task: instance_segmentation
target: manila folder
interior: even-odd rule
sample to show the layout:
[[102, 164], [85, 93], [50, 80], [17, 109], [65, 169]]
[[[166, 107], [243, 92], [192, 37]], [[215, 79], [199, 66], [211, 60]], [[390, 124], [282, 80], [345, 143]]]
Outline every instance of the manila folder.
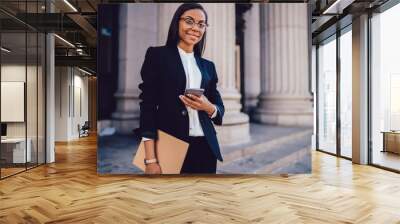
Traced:
[[[156, 153], [159, 165], [160, 165], [162, 174], [180, 174], [181, 169], [188, 149], [189, 145], [188, 143], [179, 139], [160, 130], [158, 130], [158, 139], [155, 144], [156, 144]], [[145, 171], [145, 163], [144, 165], [145, 151], [144, 143], [145, 142], [141, 141], [134, 158], [132, 162], [133, 164], [143, 171]]]

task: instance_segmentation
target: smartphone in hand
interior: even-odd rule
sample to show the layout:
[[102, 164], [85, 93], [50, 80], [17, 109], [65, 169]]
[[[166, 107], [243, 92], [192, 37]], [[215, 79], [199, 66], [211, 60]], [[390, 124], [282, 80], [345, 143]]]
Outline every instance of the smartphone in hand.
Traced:
[[201, 97], [203, 95], [204, 91], [204, 89], [200, 88], [188, 88], [190, 89], [186, 89], [184, 95], [190, 94], [195, 95], [198, 97]]

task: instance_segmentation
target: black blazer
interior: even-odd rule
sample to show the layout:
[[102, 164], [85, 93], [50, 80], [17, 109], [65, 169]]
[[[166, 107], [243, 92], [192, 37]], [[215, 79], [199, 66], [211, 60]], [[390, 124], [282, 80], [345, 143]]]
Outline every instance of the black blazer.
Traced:
[[[144, 62], [141, 69], [141, 76], [143, 81], [139, 86], [141, 92], [140, 97], [140, 136], [153, 139], [157, 139], [157, 128], [176, 137], [187, 142], [189, 131], [189, 123], [188, 112], [183, 102], [179, 99], [179, 95], [183, 95], [186, 87], [186, 76], [177, 47], [160, 46], [158, 47], [149, 47], [146, 53]], [[221, 161], [223, 160], [221, 154], [217, 138], [215, 129], [212, 122], [217, 125], [222, 125], [222, 120], [224, 113], [224, 107], [222, 99], [217, 89], [217, 85], [218, 79], [214, 63], [210, 61], [195, 55], [195, 58], [202, 75], [201, 88], [205, 89], [204, 94], [210, 102], [216, 105], [217, 109], [217, 115], [212, 120], [205, 111], [199, 111], [199, 119], [206, 139], [216, 158]]]

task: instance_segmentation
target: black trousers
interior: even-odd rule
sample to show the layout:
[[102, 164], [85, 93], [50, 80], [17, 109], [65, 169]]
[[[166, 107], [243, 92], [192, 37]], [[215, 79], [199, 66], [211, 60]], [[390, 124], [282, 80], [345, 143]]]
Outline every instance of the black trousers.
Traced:
[[189, 136], [189, 147], [181, 170], [181, 174], [187, 174], [194, 173], [201, 174], [199, 173], [210, 174], [215, 174], [216, 170], [217, 160], [208, 143], [204, 136], [195, 137]]

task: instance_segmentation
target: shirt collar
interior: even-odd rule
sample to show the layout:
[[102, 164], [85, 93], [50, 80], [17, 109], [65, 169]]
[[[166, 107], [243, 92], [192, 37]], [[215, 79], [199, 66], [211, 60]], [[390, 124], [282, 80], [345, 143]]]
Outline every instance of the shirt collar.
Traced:
[[181, 56], [190, 57], [194, 57], [194, 52], [188, 53], [186, 52], [178, 46], [177, 47], [179, 52]]

